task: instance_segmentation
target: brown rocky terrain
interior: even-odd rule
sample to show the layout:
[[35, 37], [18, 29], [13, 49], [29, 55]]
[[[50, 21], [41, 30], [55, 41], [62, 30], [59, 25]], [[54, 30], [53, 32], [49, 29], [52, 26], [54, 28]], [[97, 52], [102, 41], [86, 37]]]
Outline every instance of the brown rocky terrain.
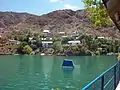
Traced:
[[59, 31], [63, 31], [69, 34], [73, 33], [75, 31], [79, 31], [81, 33], [87, 34], [91, 34], [95, 36], [105, 36], [109, 37], [118, 38], [120, 39], [120, 34], [118, 30], [117, 29], [114, 24], [110, 25], [105, 26], [107, 27], [99, 28], [95, 28], [91, 27], [91, 23], [88, 18], [87, 15], [86, 11], [82, 10], [73, 11], [71, 10], [57, 10], [59, 11], [54, 11], [47, 14], [46, 14], [39, 16], [26, 13], [7, 12], [0, 12], [0, 34], [4, 35], [2, 34], [9, 32], [10, 32], [14, 30], [20, 30], [29, 29], [33, 31], [41, 32], [43, 29], [47, 29], [52, 30], [50, 31], [54, 33], [53, 34]]

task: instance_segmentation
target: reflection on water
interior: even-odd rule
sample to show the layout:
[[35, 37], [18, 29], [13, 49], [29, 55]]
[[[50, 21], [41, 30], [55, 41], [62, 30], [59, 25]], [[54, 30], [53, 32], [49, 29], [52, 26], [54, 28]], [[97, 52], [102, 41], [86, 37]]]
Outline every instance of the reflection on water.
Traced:
[[74, 63], [75, 67], [74, 69], [63, 69], [61, 65], [62, 65], [63, 59], [67, 58], [66, 57], [54, 56], [0, 56], [0, 90], [49, 90], [57, 88], [60, 88], [60, 90], [79, 90], [89, 82], [92, 80], [101, 73], [116, 62], [115, 58], [114, 56], [110, 57], [105, 56], [97, 57], [80, 57], [76, 56], [72, 57], [67, 57], [68, 59], [72, 59]]
[[75, 69], [71, 68], [63, 68], [63, 72], [64, 78], [68, 78], [72, 79], [73, 75], [73, 70]]

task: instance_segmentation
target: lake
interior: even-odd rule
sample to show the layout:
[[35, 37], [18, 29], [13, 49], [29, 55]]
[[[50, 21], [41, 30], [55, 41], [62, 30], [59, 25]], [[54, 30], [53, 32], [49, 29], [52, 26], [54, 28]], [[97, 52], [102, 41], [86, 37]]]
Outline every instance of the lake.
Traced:
[[[68, 57], [60, 56], [23, 56], [19, 55], [21, 56], [0, 56], [0, 90], [54, 90], [57, 88], [59, 88], [59, 90], [80, 90], [91, 81], [108, 68], [117, 62], [115, 56], [72, 56]], [[72, 70], [62, 69], [61, 64], [62, 66], [63, 59], [70, 59], [74, 61], [75, 66], [74, 70]]]

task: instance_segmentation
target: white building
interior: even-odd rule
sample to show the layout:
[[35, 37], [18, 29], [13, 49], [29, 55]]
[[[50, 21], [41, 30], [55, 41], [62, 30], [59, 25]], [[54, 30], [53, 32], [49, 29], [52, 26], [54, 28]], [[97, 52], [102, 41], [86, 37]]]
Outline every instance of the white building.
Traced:
[[67, 36], [60, 36], [63, 38], [69, 37]]
[[52, 38], [48, 37], [46, 38], [41, 38], [41, 40], [52, 40]]
[[73, 45], [81, 44], [82, 43], [78, 40], [73, 40], [75, 41], [68, 41], [68, 44]]
[[106, 37], [98, 37], [98, 39], [104, 39]]
[[48, 30], [43, 30], [43, 33], [50, 33], [50, 31]]
[[64, 32], [58, 32], [58, 34], [62, 34], [62, 35], [66, 33]]
[[22, 42], [15, 40], [13, 40], [9, 39], [9, 43], [12, 44], [20, 44]]
[[29, 37], [29, 41], [31, 41], [33, 38], [34, 37]]
[[41, 40], [46, 40], [46, 38], [41, 38]]
[[42, 41], [42, 45], [45, 49], [46, 48], [52, 47], [53, 43], [53, 41]]
[[52, 38], [48, 38], [51, 40], [52, 40]]
[[109, 40], [113, 40], [112, 39], [111, 37], [105, 37], [105, 39]]

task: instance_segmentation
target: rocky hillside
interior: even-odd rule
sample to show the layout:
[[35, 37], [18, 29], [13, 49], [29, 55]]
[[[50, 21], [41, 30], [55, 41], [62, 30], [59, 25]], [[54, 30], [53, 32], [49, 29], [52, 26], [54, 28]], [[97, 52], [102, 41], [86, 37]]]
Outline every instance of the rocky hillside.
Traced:
[[44, 29], [48, 29], [52, 31], [51, 32], [55, 33], [59, 31], [63, 31], [69, 34], [70, 34], [75, 31], [79, 31], [81, 33], [90, 34], [98, 36], [105, 36], [117, 38], [120, 38], [120, 35], [116, 27], [112, 24], [102, 28], [97, 29], [92, 27], [91, 28], [91, 23], [87, 17], [87, 13], [83, 10], [71, 11], [73, 10], [57, 10], [59, 11], [54, 11], [44, 15], [40, 16], [30, 14], [26, 13], [22, 13], [8, 12], [0, 12], [0, 34], [1, 34], [13, 31], [13, 30], [17, 30], [32, 29], [30, 30], [40, 32]]

